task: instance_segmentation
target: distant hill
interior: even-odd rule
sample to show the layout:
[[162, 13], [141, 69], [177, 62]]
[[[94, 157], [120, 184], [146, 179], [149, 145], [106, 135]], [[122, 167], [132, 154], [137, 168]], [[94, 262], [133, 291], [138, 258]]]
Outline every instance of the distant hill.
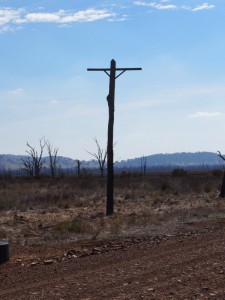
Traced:
[[[5, 170], [9, 169], [11, 170], [15, 170], [23, 168], [23, 164], [22, 160], [26, 158], [28, 156], [22, 155], [15, 155], [7, 154], [4, 154], [0, 155], [0, 169], [5, 169]], [[77, 161], [70, 158], [59, 156], [57, 158], [58, 162], [58, 166], [62, 169], [71, 169], [76, 167], [77, 165]], [[88, 167], [88, 162], [83, 161], [82, 164], [82, 166]], [[48, 162], [49, 158], [50, 157], [43, 157], [43, 160], [47, 162]], [[92, 162], [92, 166], [93, 165], [97, 164], [96, 163], [94, 160], [94, 164]], [[92, 161], [90, 161], [91, 164]]]
[[[161, 166], [168, 167], [170, 166], [175, 167], [184, 167], [182, 168], [189, 167], [187, 168], [198, 166], [204, 169], [208, 167], [210, 168], [215, 166], [222, 167], [223, 163], [222, 159], [218, 157], [217, 153], [207, 152], [201, 152], [191, 153], [181, 152], [183, 153], [165, 154], [158, 154], [147, 156], [145, 156], [146, 162], [148, 168], [152, 168]], [[117, 163], [117, 167], [121, 168], [125, 167], [132, 168], [136, 168], [141, 166], [141, 158], [133, 158], [135, 159], [130, 159], [122, 161]]]
[[[207, 152], [202, 152], [190, 153], [182, 152], [184, 153], [164, 154], [157, 154], [153, 155], [145, 156], [146, 160], [147, 170], [149, 171], [162, 170], [166, 170], [176, 168], [196, 169], [219, 168], [223, 168], [223, 163], [222, 159], [218, 157], [217, 153]], [[23, 168], [22, 158], [23, 160], [27, 156], [6, 154], [2, 154], [0, 157], [0, 170], [18, 170]], [[115, 170], [135, 170], [140, 171], [141, 165], [141, 157], [132, 159], [124, 160], [115, 163]], [[58, 156], [58, 165], [61, 170], [76, 170], [77, 166], [77, 160], [72, 159], [66, 157]], [[98, 169], [98, 162], [95, 160], [91, 160], [89, 161], [81, 161], [81, 169]], [[46, 162], [50, 159], [47, 157], [42, 157]]]

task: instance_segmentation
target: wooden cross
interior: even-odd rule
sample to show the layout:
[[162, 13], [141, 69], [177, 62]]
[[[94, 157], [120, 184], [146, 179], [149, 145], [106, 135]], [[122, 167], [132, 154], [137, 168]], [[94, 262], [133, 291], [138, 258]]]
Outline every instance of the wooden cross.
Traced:
[[[114, 200], [113, 196], [114, 182], [114, 174], [113, 151], [113, 133], [114, 119], [114, 115], [115, 105], [114, 107], [115, 99], [114, 101], [115, 95], [115, 80], [126, 71], [129, 71], [142, 70], [142, 68], [116, 68], [116, 61], [112, 58], [110, 68], [88, 68], [87, 71], [102, 71], [106, 73], [109, 77], [110, 78], [109, 85], [109, 93], [107, 97], [108, 106], [109, 112], [108, 131], [107, 154], [107, 198], [106, 211], [106, 215], [113, 215], [114, 209]], [[120, 72], [117, 76], [116, 72], [118, 71]]]

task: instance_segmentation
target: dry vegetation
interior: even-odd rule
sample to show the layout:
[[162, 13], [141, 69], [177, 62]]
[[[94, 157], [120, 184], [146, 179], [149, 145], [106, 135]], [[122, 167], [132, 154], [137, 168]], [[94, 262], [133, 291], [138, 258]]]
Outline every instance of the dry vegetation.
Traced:
[[169, 234], [201, 222], [211, 222], [225, 219], [225, 205], [224, 200], [218, 197], [222, 179], [222, 173], [214, 172], [195, 174], [175, 172], [171, 174], [159, 174], [144, 176], [137, 174], [123, 173], [115, 177], [115, 214], [111, 217], [105, 217], [106, 195], [106, 181], [90, 175], [82, 177], [43, 178], [36, 180], [28, 178], [0, 178], [0, 238], [7, 238], [11, 243], [25, 245], [32, 245], [62, 241], [76, 241], [86, 239], [99, 239], [120, 236]]

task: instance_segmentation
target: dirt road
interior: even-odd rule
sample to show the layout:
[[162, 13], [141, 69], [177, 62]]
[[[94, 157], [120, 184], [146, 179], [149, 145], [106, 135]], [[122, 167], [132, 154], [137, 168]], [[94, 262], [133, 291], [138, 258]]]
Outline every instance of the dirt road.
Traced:
[[225, 299], [225, 224], [202, 230], [197, 230], [171, 236], [132, 238], [98, 242], [96, 241], [76, 244], [54, 245], [42, 248], [41, 246], [29, 247], [11, 247], [11, 261], [0, 266], [0, 299], [61, 299], [142, 299]]

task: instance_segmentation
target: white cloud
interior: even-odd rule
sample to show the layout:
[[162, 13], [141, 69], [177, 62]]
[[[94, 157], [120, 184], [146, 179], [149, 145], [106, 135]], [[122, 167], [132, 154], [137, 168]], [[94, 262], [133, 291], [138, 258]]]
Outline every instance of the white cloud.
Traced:
[[219, 112], [203, 112], [202, 111], [189, 115], [189, 118], [208, 118], [215, 117], [219, 117], [223, 115], [223, 113]]
[[115, 18], [109, 18], [108, 21], [113, 22], [120, 22], [129, 20], [129, 16], [127, 15], [122, 15], [121, 17]]
[[[177, 7], [176, 5], [170, 4], [165, 4], [153, 2], [135, 1], [137, 2], [134, 2], [135, 5], [144, 6], [150, 7], [155, 9], [162, 10], [167, 10], [176, 9]], [[165, 3], [166, 3], [166, 1], [162, 1]]]
[[27, 22], [59, 22], [60, 20], [60, 16], [56, 13], [30, 13], [26, 15], [25, 18]]
[[10, 22], [15, 23], [20, 23], [21, 19], [21, 14], [22, 16], [25, 12], [25, 10], [21, 8], [16, 10], [16, 9], [7, 8], [7, 7], [5, 8], [0, 8], [0, 26], [10, 23]]
[[[77, 11], [67, 10], [62, 9], [54, 12], [45, 11], [43, 7], [37, 9], [37, 11], [28, 11], [27, 9], [23, 8], [16, 9], [8, 7], [0, 7], [0, 34], [8, 31], [17, 29], [19, 25], [27, 23], [56, 23], [60, 27], [70, 27], [67, 25], [76, 22], [91, 22], [106, 19], [104, 20], [111, 21], [123, 21], [129, 18], [126, 13], [116, 15], [115, 10], [130, 8], [122, 5], [108, 5], [106, 8], [106, 6], [102, 9], [95, 9], [91, 8], [84, 10]], [[181, 6], [173, 4], [167, 0], [157, 0], [153, 1], [135, 1], [134, 5], [146, 7], [151, 8], [155, 10], [187, 10], [195, 12], [203, 10], [207, 10], [211, 9], [215, 7], [215, 5], [207, 3], [204, 3], [195, 7], [187, 6]]]
[[155, 6], [155, 8], [161, 10], [166, 10], [175, 9], [178, 7], [176, 5], [168, 4], [169, 5], [159, 4]]
[[210, 4], [206, 3], [203, 4], [198, 6], [192, 9], [193, 12], [204, 10], [209, 9], [215, 8], [215, 5]]
[[176, 9], [193, 11], [194, 12], [209, 9], [215, 8], [215, 5], [207, 3], [204, 3], [195, 7], [187, 6], [184, 5], [180, 6], [173, 4], [169, 4], [169, 1], [167, 0], [160, 0], [162, 1], [155, 2], [137, 1], [134, 2], [134, 5], [149, 7], [150, 7], [157, 10], [174, 10]]
[[43, 22], [64, 23], [64, 24], [68, 23], [79, 22], [87, 22], [96, 21], [102, 19], [104, 19], [115, 16], [115, 14], [111, 13], [106, 10], [86, 9], [88, 10], [84, 10], [73, 13], [71, 12], [67, 12], [63, 10], [59, 10], [58, 12], [52, 13], [43, 13], [45, 12], [37, 13], [30, 13], [26, 15], [25, 16], [26, 21], [29, 22], [37, 22], [35, 23]]
[[27, 23], [56, 23], [62, 26], [70, 23], [79, 22], [91, 22], [106, 19], [112, 21], [112, 19], [116, 19], [116, 14], [106, 9], [91, 9], [76, 11], [77, 12], [71, 11], [66, 11], [62, 9], [55, 12], [28, 12], [22, 8], [18, 9], [14, 9], [6, 7], [0, 9], [0, 33], [2, 33], [11, 30], [13, 26], [20, 24]]
[[89, 22], [98, 20], [103, 19], [105, 19], [116, 15], [112, 13], [109, 13], [106, 9], [102, 10], [88, 9], [84, 11], [80, 11], [73, 14], [69, 14], [65, 16], [63, 16], [60, 20], [61, 23], [80, 22]]

